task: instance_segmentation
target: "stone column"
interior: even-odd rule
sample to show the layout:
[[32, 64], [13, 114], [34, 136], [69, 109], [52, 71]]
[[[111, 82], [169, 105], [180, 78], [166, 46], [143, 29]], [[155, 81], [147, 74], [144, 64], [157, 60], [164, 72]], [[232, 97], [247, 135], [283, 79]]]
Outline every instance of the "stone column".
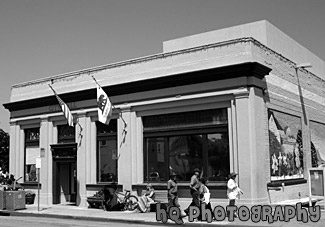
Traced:
[[123, 185], [123, 188], [126, 189], [131, 190], [133, 184], [143, 183], [143, 129], [141, 118], [136, 116], [136, 112], [131, 112], [129, 108], [123, 108], [121, 111], [121, 115], [118, 121], [118, 157], [119, 155], [118, 164], [118, 183]]
[[[131, 190], [132, 186], [132, 175], [133, 177], [132, 168], [133, 165], [132, 160], [132, 150], [137, 148], [131, 147], [131, 133], [133, 125], [132, 126], [130, 107], [127, 108], [125, 108], [121, 109], [121, 114], [119, 119], [118, 120], [118, 137], [117, 141], [118, 151], [118, 183], [123, 185], [123, 189]], [[126, 123], [127, 125], [124, 124]]]
[[96, 125], [94, 121], [91, 121], [91, 117], [87, 117], [86, 120], [86, 126], [87, 131], [86, 138], [86, 170], [87, 168], [86, 183], [89, 184], [94, 184], [96, 183], [97, 165], [97, 138]]
[[235, 94], [237, 135], [238, 165], [238, 176], [237, 178], [240, 188], [245, 192], [241, 199], [242, 203], [247, 204], [247, 203], [256, 204], [267, 203], [267, 187], [266, 187], [269, 171], [266, 169], [269, 168], [267, 146], [267, 125], [265, 104], [263, 98], [262, 90], [257, 88], [251, 87], [247, 93], [241, 93]]
[[133, 170], [132, 170], [134, 174], [132, 179], [132, 183], [135, 184], [143, 183], [144, 181], [144, 168], [143, 139], [143, 126], [141, 117], [136, 117], [136, 112], [132, 112], [132, 123], [134, 126], [132, 132], [132, 138], [131, 143], [132, 141], [132, 147], [136, 148], [132, 151], [133, 156], [132, 161], [133, 159]]
[[42, 187], [40, 197], [40, 203], [48, 205], [53, 203], [52, 194], [52, 154], [50, 148], [50, 144], [52, 144], [52, 137], [51, 139], [52, 131], [52, 124], [53, 123], [49, 122], [48, 118], [41, 118], [40, 133], [40, 147], [41, 153], [44, 152], [44, 157], [41, 157], [40, 184], [41, 182]]
[[86, 141], [88, 136], [87, 121], [86, 115], [87, 114], [83, 113], [82, 114], [78, 114], [78, 122], [79, 123], [75, 124], [76, 130], [77, 153], [77, 194], [76, 205], [82, 207], [86, 207], [87, 205], [86, 199], [87, 199], [86, 187], [87, 171], [87, 165], [86, 154], [87, 150], [86, 147], [87, 143]]
[[18, 125], [17, 124], [16, 131], [16, 150], [14, 150], [16, 154], [16, 165], [14, 174], [16, 179], [17, 179], [22, 176], [24, 176], [24, 170], [25, 162], [24, 164], [25, 150], [25, 138], [24, 130]]
[[17, 135], [18, 130], [16, 129], [19, 128], [19, 127], [14, 120], [14, 122], [11, 121], [10, 124], [10, 130], [9, 135], [10, 135], [9, 154], [10, 158], [9, 159], [9, 167], [10, 169], [6, 170], [10, 173], [17, 172], [16, 165], [16, 155], [17, 157], [16, 150], [20, 149], [19, 148], [18, 144], [15, 142], [18, 141], [19, 141], [19, 132]]

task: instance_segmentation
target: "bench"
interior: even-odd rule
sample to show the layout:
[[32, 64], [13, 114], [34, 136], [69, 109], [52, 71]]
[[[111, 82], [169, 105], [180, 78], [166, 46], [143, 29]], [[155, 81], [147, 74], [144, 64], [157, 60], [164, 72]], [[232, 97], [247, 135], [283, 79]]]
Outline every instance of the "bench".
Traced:
[[150, 211], [152, 212], [156, 212], [157, 208], [157, 204], [161, 204], [161, 209], [165, 209], [165, 210], [167, 209], [168, 201], [167, 194], [167, 190], [155, 190], [155, 198], [154, 202], [150, 204]]
[[101, 191], [96, 192], [93, 196], [87, 197], [87, 201], [89, 205], [88, 207], [90, 208], [94, 208], [101, 209], [103, 208], [104, 200], [103, 190], [99, 190]]

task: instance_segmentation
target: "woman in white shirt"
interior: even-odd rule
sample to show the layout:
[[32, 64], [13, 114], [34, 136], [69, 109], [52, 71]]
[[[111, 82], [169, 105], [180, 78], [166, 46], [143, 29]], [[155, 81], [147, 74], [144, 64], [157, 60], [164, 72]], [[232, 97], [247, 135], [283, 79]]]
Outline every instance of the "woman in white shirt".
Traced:
[[[235, 206], [235, 202], [237, 198], [238, 199], [240, 194], [243, 194], [243, 192], [238, 186], [235, 180], [237, 175], [236, 173], [232, 172], [231, 174], [230, 172], [229, 179], [227, 185], [227, 194], [229, 201], [229, 206]], [[237, 215], [235, 212], [235, 217], [237, 217]], [[229, 217], [229, 213], [228, 211], [228, 215]]]

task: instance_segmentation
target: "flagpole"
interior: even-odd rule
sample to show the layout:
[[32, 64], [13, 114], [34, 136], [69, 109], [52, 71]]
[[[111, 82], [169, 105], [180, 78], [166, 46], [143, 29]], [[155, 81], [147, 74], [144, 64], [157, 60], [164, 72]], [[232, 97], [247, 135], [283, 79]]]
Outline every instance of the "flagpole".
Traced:
[[57, 93], [56, 92], [50, 84], [47, 85], [52, 89], [52, 90], [56, 95]]

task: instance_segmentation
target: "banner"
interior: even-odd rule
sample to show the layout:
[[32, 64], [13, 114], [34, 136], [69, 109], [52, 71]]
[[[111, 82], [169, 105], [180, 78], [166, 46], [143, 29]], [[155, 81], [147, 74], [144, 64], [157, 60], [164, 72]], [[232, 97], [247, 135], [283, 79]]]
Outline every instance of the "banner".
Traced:
[[98, 115], [98, 119], [101, 123], [106, 124], [108, 125], [111, 117], [112, 115], [112, 105], [107, 95], [104, 91], [99, 84], [96, 84], [97, 88], [97, 97]]
[[71, 112], [66, 103], [60, 98], [56, 92], [52, 87], [51, 85], [48, 86], [51, 88], [55, 95], [61, 107], [62, 112], [63, 112], [66, 119], [67, 119], [69, 127], [70, 126], [74, 126], [73, 123], [73, 117]]

